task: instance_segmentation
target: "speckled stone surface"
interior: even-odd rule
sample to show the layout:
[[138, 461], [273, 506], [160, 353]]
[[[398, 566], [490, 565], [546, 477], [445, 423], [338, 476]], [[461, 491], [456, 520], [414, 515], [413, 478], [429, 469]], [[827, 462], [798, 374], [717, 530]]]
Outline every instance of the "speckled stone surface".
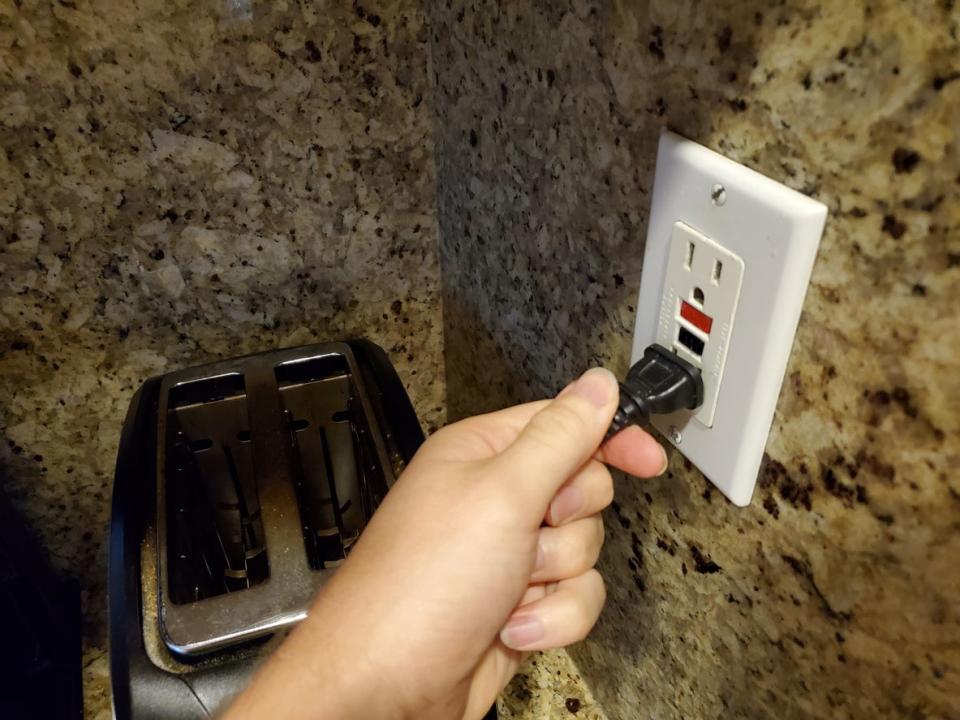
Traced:
[[607, 514], [608, 543], [601, 562], [610, 596], [598, 629], [572, 655], [607, 715], [617, 718], [943, 718], [960, 716], [960, 481], [959, 398], [960, 178], [960, 10], [952, 0], [854, 2], [825, 0], [756, 3], [671, 1], [454, 2], [429, 4], [436, 105], [438, 178], [449, 410], [454, 417], [555, 391], [592, 363], [625, 371], [629, 354], [658, 133], [666, 125], [828, 204], [830, 215], [752, 506], [734, 508], [678, 455], [662, 480], [619, 482], [617, 505]]
[[229, 356], [329, 339], [366, 335], [388, 350], [427, 428], [442, 423], [444, 390], [427, 39], [423, 9], [417, 2], [307, 3], [104, 1], [0, 3], [0, 421], [3, 483], [51, 555], [54, 566], [83, 579], [88, 716], [107, 713], [104, 610], [105, 535], [115, 452], [126, 405], [140, 381], [153, 374]]
[[500, 720], [605, 720], [606, 717], [594, 699], [568, 654], [563, 651], [556, 650], [531, 655], [498, 700], [498, 711]]

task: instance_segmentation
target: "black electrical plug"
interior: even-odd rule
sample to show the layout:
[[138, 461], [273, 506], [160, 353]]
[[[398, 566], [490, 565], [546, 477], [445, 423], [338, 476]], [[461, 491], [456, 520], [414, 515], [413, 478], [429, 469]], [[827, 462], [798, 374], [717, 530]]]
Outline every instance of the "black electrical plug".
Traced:
[[641, 360], [632, 366], [620, 386], [620, 396], [618, 408], [606, 436], [607, 440], [628, 426], [649, 421], [651, 415], [668, 414], [682, 409], [695, 410], [703, 403], [703, 383], [700, 370], [674, 353], [656, 344], [647, 347]]

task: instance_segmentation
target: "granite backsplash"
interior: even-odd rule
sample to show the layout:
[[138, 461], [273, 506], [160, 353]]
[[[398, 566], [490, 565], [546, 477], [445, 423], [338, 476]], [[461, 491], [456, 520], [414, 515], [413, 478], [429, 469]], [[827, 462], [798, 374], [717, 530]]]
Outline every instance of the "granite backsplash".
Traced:
[[607, 520], [607, 544], [601, 563], [610, 596], [599, 626], [572, 654], [597, 699], [610, 718], [960, 717], [960, 480], [958, 289], [960, 285], [960, 10], [952, 0], [783, 0], [771, 3], [673, 1], [453, 2], [427, 4], [432, 46], [448, 402], [451, 418], [551, 393], [593, 363], [623, 372], [628, 364], [658, 134], [665, 125], [827, 204], [830, 214], [752, 506], [742, 510], [731, 505], [676, 454], [665, 477], [651, 481], [621, 480]]
[[367, 335], [388, 349], [425, 425], [553, 392], [591, 363], [627, 368], [658, 131], [670, 127], [828, 204], [830, 215], [753, 505], [736, 510], [677, 455], [664, 479], [619, 481], [602, 566], [609, 588], [608, 607], [596, 632], [572, 653], [590, 690], [563, 652], [535, 657], [499, 700], [506, 717], [884, 717], [945, 718], [960, 715], [960, 485], [953, 470], [960, 461], [957, 294], [960, 283], [960, 43], [960, 12], [952, 0], [697, 2], [689, 0], [386, 3], [48, 2], [0, 5], [0, 476], [60, 570], [80, 578], [84, 591], [87, 713], [109, 718], [103, 611], [105, 540], [113, 461], [126, 403], [143, 377], [216, 358], [332, 338]]
[[2, 482], [58, 567], [82, 580], [87, 654], [87, 713], [107, 712], [104, 614], [105, 546], [113, 463], [126, 406], [140, 382], [151, 375], [223, 357], [330, 339], [367, 336], [386, 348], [410, 392], [424, 426], [435, 427], [445, 419], [427, 35], [423, 7], [415, 1], [347, 3], [171, 2], [148, 0], [126, 3], [76, 2], [0, 3], [0, 418]]

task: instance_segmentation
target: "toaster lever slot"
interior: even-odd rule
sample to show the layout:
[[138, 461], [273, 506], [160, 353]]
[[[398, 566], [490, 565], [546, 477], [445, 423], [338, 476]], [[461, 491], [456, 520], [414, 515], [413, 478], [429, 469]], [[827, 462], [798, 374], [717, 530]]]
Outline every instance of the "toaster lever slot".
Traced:
[[168, 407], [166, 456], [167, 472], [168, 552], [170, 581], [170, 600], [174, 603], [189, 603], [226, 593], [244, 590], [265, 580], [270, 575], [248, 437], [245, 393], [242, 375], [231, 375], [186, 384], [172, 388]]
[[364, 455], [360, 441], [360, 430], [363, 422], [357, 411], [353, 383], [347, 364], [342, 356], [324, 356], [308, 360], [280, 365], [275, 370], [293, 452], [291, 458], [308, 560], [314, 570], [337, 567], [358, 538], [372, 511], [366, 487], [368, 470], [362, 462]]

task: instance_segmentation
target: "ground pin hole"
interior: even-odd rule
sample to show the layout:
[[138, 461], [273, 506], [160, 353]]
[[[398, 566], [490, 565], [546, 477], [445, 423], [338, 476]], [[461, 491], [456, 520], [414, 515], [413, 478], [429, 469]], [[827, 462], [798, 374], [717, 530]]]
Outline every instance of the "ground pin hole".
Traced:
[[305, 419], [296, 419], [292, 424], [292, 429], [295, 431], [301, 431], [307, 429], [309, 426], [309, 421]]
[[702, 306], [704, 302], [704, 294], [701, 288], [695, 287], [693, 290], [693, 300], [698, 303]]

